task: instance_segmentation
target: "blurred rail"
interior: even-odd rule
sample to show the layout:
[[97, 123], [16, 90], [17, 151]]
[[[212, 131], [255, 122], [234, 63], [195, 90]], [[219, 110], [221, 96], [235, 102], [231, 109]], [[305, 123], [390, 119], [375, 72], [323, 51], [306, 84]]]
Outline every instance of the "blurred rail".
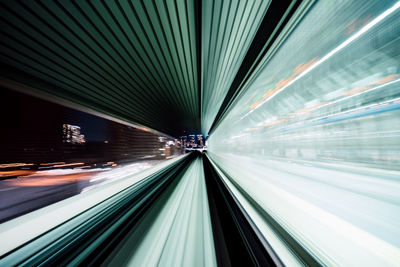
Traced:
[[[3, 241], [11, 236], [26, 233], [26, 224], [42, 223], [52, 218], [57, 207], [67, 207], [71, 204], [84, 204], [87, 196], [103, 197], [94, 205], [73, 215], [36, 233], [2, 248], [0, 259], [0, 266], [18, 265], [22, 266], [43, 265], [100, 265], [169, 266], [204, 266], [233, 265], [237, 262], [246, 262], [251, 265], [282, 265], [280, 260], [252, 222], [244, 210], [224, 184], [207, 157], [198, 152], [194, 152], [162, 166], [154, 167], [153, 171], [147, 170], [145, 177], [135, 179], [132, 185], [120, 187], [119, 191], [106, 197], [100, 192], [108, 188], [110, 184], [57, 203], [0, 225], [0, 237]], [[32, 217], [38, 218], [42, 213], [43, 217], [40, 221], [31, 221]], [[121, 183], [124, 179], [113, 183]]]

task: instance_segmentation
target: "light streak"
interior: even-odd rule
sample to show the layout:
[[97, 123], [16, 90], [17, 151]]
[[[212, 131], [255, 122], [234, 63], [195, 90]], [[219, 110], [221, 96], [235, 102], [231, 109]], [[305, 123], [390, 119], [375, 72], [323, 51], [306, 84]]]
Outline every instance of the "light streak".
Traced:
[[32, 166], [35, 164], [32, 163], [11, 163], [7, 164], [0, 164], [0, 168], [4, 168], [17, 167]]
[[327, 54], [311, 66], [306, 70], [300, 74], [290, 82], [268, 98], [263, 101], [243, 116], [242, 116], [240, 120], [246, 117], [264, 104], [275, 97], [281, 92], [309, 73], [317, 67], [326, 61], [334, 55], [350, 44], [371, 29], [376, 25], [398, 9], [400, 8], [400, 0], [398, 2], [370, 22], [349, 38]]

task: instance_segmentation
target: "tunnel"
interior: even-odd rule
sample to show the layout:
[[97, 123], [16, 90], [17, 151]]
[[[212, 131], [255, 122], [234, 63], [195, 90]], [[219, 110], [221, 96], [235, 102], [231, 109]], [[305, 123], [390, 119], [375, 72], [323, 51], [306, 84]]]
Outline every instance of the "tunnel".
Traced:
[[1, 115], [0, 154], [0, 266], [400, 266], [400, 2], [393, 0], [15, 0], [1, 0], [0, 5]]

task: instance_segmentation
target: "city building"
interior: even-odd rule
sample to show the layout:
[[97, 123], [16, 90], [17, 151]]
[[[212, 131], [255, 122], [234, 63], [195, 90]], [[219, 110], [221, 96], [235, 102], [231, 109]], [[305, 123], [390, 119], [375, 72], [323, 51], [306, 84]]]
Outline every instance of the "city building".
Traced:
[[86, 142], [85, 137], [82, 133], [81, 135], [81, 129], [79, 126], [67, 124], [63, 124], [63, 142], [74, 144], [83, 144]]

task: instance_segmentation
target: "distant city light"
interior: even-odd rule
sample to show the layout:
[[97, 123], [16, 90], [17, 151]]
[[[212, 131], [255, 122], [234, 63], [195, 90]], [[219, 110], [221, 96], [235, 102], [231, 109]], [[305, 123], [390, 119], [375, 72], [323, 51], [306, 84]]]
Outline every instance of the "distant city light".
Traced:
[[67, 124], [63, 124], [63, 142], [75, 144], [82, 144], [86, 142], [85, 138], [83, 134], [80, 133], [81, 129], [79, 126]]

